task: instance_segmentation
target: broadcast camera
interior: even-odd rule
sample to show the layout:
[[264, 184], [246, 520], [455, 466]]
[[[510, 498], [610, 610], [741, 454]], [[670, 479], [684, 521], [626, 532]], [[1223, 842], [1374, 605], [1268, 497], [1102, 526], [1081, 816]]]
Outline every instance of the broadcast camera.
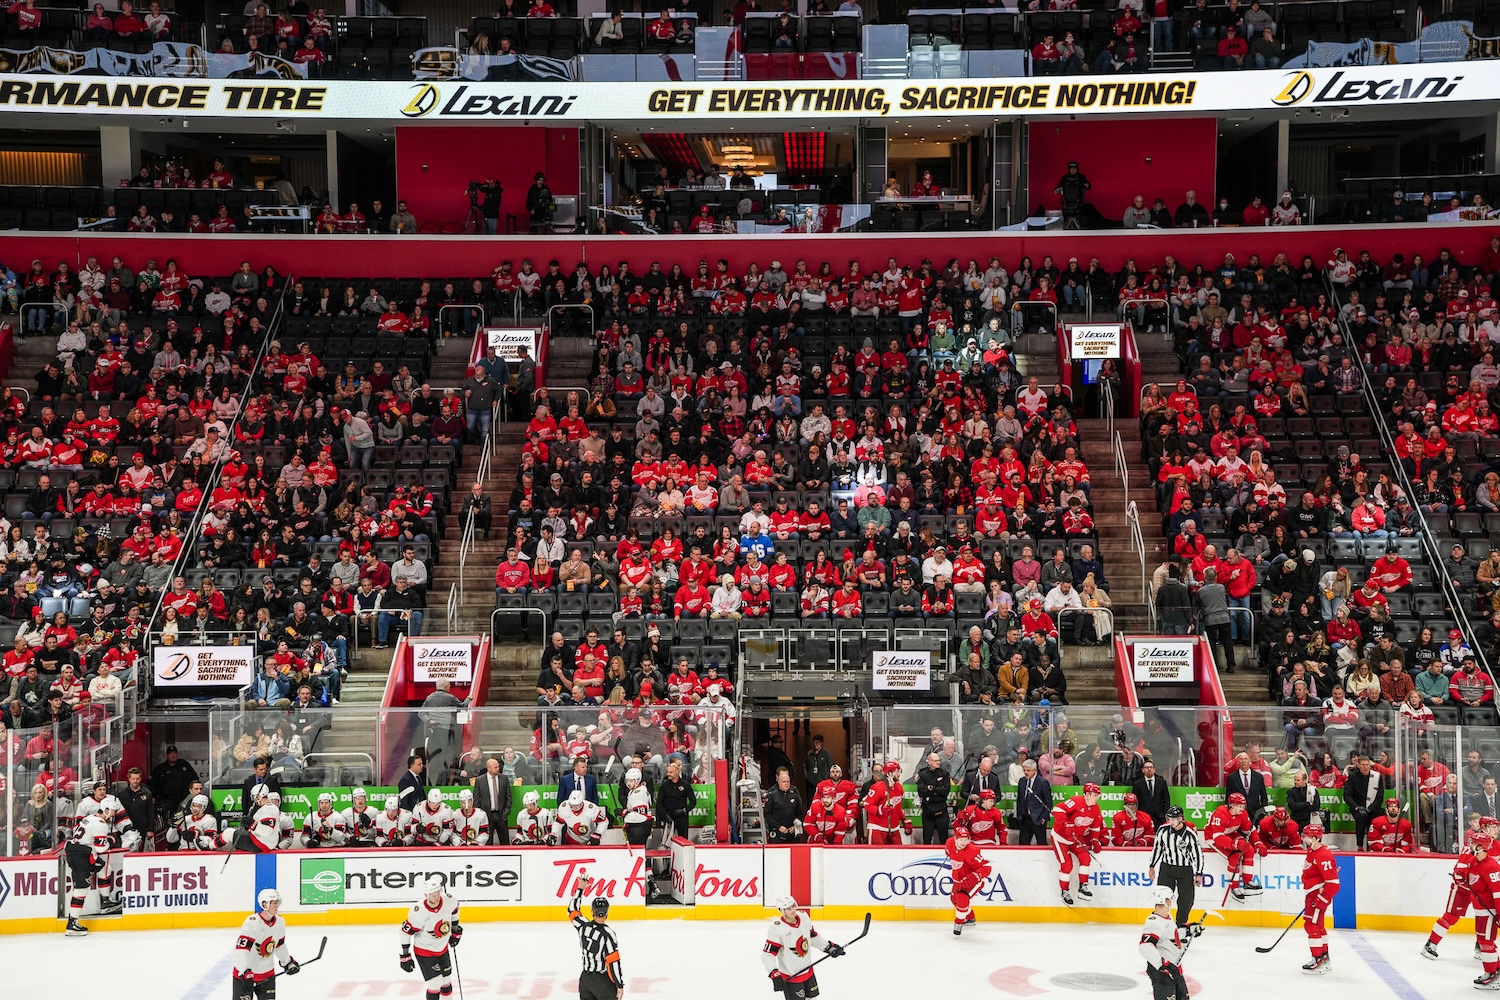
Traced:
[[502, 189], [500, 181], [493, 179], [485, 180], [472, 180], [468, 183], [466, 193], [472, 205], [478, 206], [480, 192], [489, 197], [498, 197]]

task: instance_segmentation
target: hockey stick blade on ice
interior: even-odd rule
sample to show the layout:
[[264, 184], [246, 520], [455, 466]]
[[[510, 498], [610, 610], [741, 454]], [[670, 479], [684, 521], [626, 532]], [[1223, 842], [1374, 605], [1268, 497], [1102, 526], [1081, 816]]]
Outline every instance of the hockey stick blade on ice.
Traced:
[[[863, 928], [860, 933], [851, 939], [842, 946], [845, 950], [850, 946], [856, 943], [867, 935], [869, 931], [871, 922], [871, 913], [865, 913]], [[835, 956], [825, 954], [809, 966], [809, 969]]]
[[1256, 946], [1255, 951], [1262, 954], [1269, 953], [1284, 939], [1287, 934], [1298, 921], [1303, 919], [1303, 915], [1298, 912], [1292, 919], [1274, 942], [1269, 946]]

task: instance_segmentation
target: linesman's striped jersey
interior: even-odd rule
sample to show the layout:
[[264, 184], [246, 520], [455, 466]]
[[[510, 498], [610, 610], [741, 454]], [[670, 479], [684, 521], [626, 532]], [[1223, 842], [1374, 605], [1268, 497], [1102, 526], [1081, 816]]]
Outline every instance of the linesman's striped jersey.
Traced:
[[582, 970], [587, 973], [606, 974], [617, 987], [623, 987], [623, 977], [617, 939], [611, 926], [593, 921], [583, 913], [583, 892], [576, 892], [569, 904], [569, 917], [578, 934], [582, 951]]

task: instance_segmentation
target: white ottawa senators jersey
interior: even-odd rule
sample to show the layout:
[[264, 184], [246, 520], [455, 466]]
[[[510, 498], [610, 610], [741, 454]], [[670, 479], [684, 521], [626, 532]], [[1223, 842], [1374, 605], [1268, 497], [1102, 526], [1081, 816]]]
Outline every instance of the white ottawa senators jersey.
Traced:
[[244, 973], [249, 972], [254, 981], [259, 982], [269, 979], [275, 974], [278, 962], [283, 965], [291, 960], [285, 941], [287, 923], [279, 915], [268, 922], [262, 914], [253, 914], [245, 919], [237, 940], [233, 962], [235, 978], [245, 978]]
[[378, 847], [397, 846], [410, 846], [412, 842], [411, 828], [413, 819], [411, 813], [401, 808], [394, 817], [387, 811], [379, 812], [374, 819], [374, 842]]
[[1154, 912], [1146, 919], [1139, 945], [1139, 951], [1151, 968], [1159, 968], [1163, 962], [1179, 966], [1185, 947], [1181, 937], [1181, 931], [1172, 917], [1163, 917]]
[[768, 929], [761, 961], [768, 974], [779, 971], [786, 980], [793, 983], [803, 982], [812, 976], [811, 966], [829, 942], [814, 927], [809, 916], [799, 912], [791, 923], [780, 916], [773, 920]]
[[423, 801], [413, 812], [413, 827], [416, 843], [422, 845], [436, 845], [447, 844], [453, 839], [453, 814], [447, 805], [438, 804], [434, 810], [432, 803]]
[[112, 817], [111, 830], [117, 839], [121, 839], [126, 832], [133, 830], [133, 824], [119, 799], [112, 794], [107, 794], [103, 799], [95, 799], [92, 795], [84, 797], [80, 802], [75, 812], [75, 818], [95, 815], [107, 809]]
[[349, 842], [349, 828], [342, 813], [336, 812], [329, 808], [326, 813], [321, 808], [308, 815], [304, 823], [301, 839], [303, 847], [310, 848], [343, 846]]
[[277, 849], [283, 834], [283, 818], [279, 808], [270, 802], [265, 805], [257, 807], [252, 816], [249, 828], [250, 834], [262, 851], [269, 852]]
[[340, 814], [348, 831], [350, 840], [368, 842], [372, 839], [376, 817], [379, 812], [367, 804], [362, 810], [352, 806]]
[[178, 844], [180, 850], [214, 850], [218, 844], [218, 822], [212, 815], [205, 813], [201, 816], [196, 818], [189, 814], [182, 816], [172, 830], [168, 830], [168, 840]]
[[565, 802], [556, 811], [553, 830], [553, 835], [557, 842], [567, 845], [589, 844], [592, 837], [601, 837], [608, 827], [608, 818], [603, 808], [594, 803], [584, 802], [576, 811]]
[[652, 819], [650, 794], [642, 783], [627, 792], [623, 822], [627, 824], [650, 823]]
[[283, 813], [279, 813], [277, 821], [279, 834], [277, 846], [281, 849], [288, 849], [294, 846], [294, 842], [298, 839], [295, 819], [290, 815]]
[[490, 829], [487, 815], [481, 810], [471, 807], [466, 811], [461, 808], [453, 814], [452, 821], [454, 833], [454, 843], [458, 845], [475, 846], [483, 846], [488, 844], [490, 837]]
[[70, 837], [70, 843], [84, 845], [90, 848], [92, 861], [97, 865], [112, 848], [112, 834], [110, 825], [101, 817], [91, 814], [77, 820]]
[[537, 845], [555, 842], [553, 838], [554, 817], [552, 811], [540, 807], [534, 812], [525, 807], [518, 815], [514, 843], [525, 845]]
[[429, 905], [426, 896], [412, 905], [400, 929], [403, 947], [409, 943], [418, 956], [435, 956], [447, 951], [449, 947], [449, 938], [459, 918], [459, 905], [452, 895], [444, 892], [436, 908]]

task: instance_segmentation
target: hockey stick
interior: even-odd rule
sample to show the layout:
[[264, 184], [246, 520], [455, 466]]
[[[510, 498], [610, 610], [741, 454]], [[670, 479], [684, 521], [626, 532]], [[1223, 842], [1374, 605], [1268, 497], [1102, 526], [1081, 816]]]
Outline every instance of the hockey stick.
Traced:
[[[865, 913], [863, 928], [859, 934], [849, 940], [842, 948], [846, 950], [848, 946], [852, 945], [867, 936], [870, 928], [871, 920], [871, 913]], [[829, 954], [825, 954], [809, 966], [809, 970], [819, 964], [835, 956]]]
[[317, 953], [314, 957], [304, 962], [298, 963], [299, 970], [319, 960], [323, 957], [328, 939], [326, 935], [321, 939]]
[[1292, 920], [1273, 943], [1269, 946], [1256, 946], [1255, 951], [1262, 954], [1269, 953], [1284, 939], [1287, 934], [1298, 921], [1303, 919], [1303, 915], [1300, 912], [1293, 916]]
[[449, 950], [452, 957], [454, 973], [454, 978], [457, 983], [460, 1000], [464, 1000], [464, 993], [462, 983], [461, 973], [459, 967], [456, 948], [450, 946]]
[[1243, 861], [1243, 855], [1242, 853], [1237, 856], [1238, 860], [1229, 870], [1227, 882], [1224, 894], [1221, 900], [1221, 907], [1226, 905], [1236, 883]]
[[[1225, 919], [1222, 915], [1216, 911], [1210, 910], [1205, 910], [1200, 918], [1195, 922], [1186, 926], [1200, 928], [1200, 933], [1208, 917], [1212, 916], [1221, 921]], [[1194, 934], [1189, 937], [1187, 942], [1183, 947], [1179, 960], [1185, 956], [1191, 945], [1198, 935]]]

